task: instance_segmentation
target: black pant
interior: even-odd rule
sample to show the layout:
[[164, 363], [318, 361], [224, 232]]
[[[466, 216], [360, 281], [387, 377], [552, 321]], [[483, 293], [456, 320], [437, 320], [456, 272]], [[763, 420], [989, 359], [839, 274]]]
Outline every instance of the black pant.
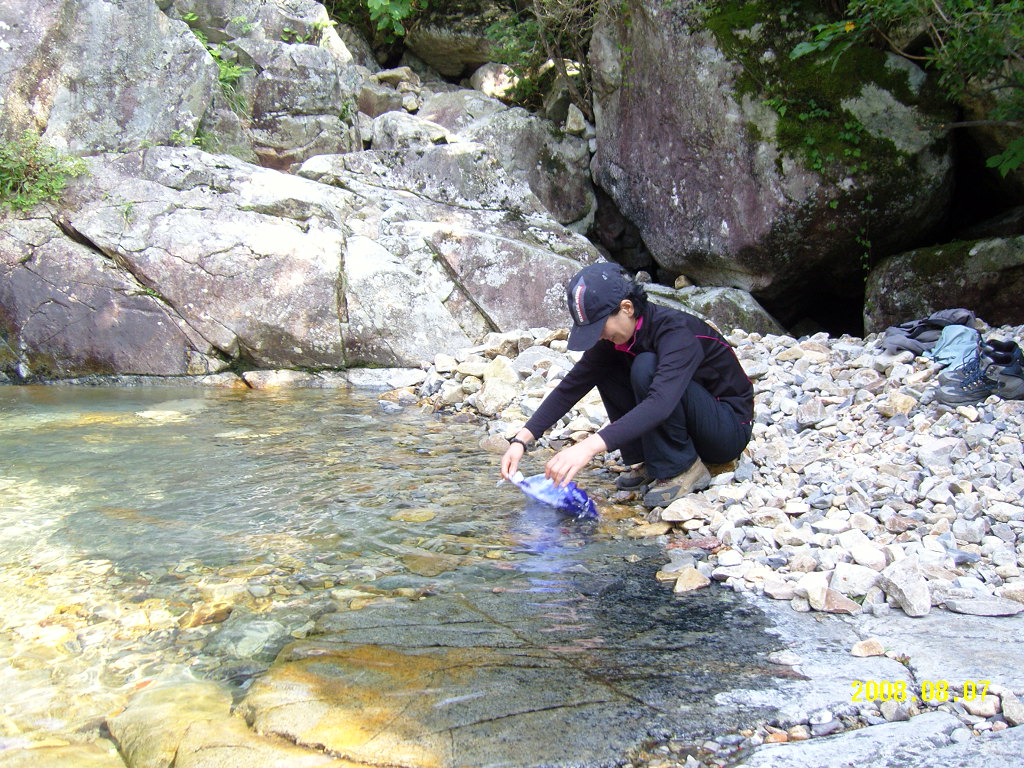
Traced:
[[[750, 440], [752, 425], [741, 423], [737, 414], [727, 405], [718, 401], [700, 384], [691, 381], [677, 405], [666, 420], [634, 441], [619, 447], [623, 461], [629, 465], [645, 461], [648, 474], [656, 479], [667, 479], [688, 470], [698, 458], [712, 464], [724, 463], [737, 459]], [[647, 396], [656, 369], [657, 357], [652, 351], [636, 355], [629, 371], [624, 370], [608, 377], [597, 386], [610, 420], [616, 421]]]

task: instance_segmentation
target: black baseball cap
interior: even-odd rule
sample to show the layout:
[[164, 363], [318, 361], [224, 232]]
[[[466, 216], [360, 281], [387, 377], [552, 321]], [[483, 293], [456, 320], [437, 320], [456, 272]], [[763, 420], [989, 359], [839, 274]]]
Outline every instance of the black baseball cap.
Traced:
[[621, 266], [611, 263], [600, 263], [586, 266], [576, 274], [567, 285], [567, 300], [573, 323], [568, 342], [568, 350], [584, 351], [590, 348], [600, 339], [606, 319], [613, 313], [630, 293], [631, 281]]

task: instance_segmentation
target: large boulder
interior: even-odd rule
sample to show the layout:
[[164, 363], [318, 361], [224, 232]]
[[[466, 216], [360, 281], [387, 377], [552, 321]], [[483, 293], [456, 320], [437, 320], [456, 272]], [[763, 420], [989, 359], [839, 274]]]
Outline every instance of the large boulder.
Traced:
[[266, 40], [244, 39], [231, 44], [238, 56], [237, 61], [252, 71], [243, 80], [239, 93], [246, 112], [253, 151], [261, 164], [267, 167], [285, 169], [314, 155], [350, 151], [362, 148], [356, 132], [341, 116], [353, 111], [356, 94], [362, 85], [362, 76], [355, 67], [339, 67], [332, 53], [323, 47]]
[[418, 17], [408, 30], [404, 40], [406, 47], [435, 70], [446, 77], [468, 76], [477, 68], [492, 59], [493, 42], [487, 36], [487, 26], [503, 17], [504, 11], [495, 0], [450, 0], [439, 6], [431, 5]]
[[339, 322], [342, 297], [337, 290], [346, 235], [336, 212], [351, 205], [343, 195], [304, 180], [259, 168], [229, 157], [208, 155], [198, 150], [158, 147], [121, 156], [106, 156], [90, 163], [90, 174], [71, 186], [58, 213], [65, 232], [122, 268], [151, 294], [158, 297], [226, 359], [240, 359], [262, 367], [342, 367], [345, 359]]
[[725, 335], [737, 329], [764, 334], [783, 334], [785, 330], [751, 295], [739, 289], [719, 287], [706, 288], [693, 286], [680, 289], [672, 289], [648, 283], [645, 287], [652, 302], [684, 311], [702, 318], [714, 325]]
[[7, 340], [0, 348], [10, 353], [0, 360], [0, 367], [23, 378], [34, 374], [57, 378], [83, 372], [171, 375], [213, 373], [224, 367], [210, 343], [187, 324], [166, 302], [105, 255], [69, 237], [53, 222], [44, 218], [5, 221], [0, 233], [0, 336]]
[[48, 143], [81, 155], [128, 151], [151, 145], [198, 145], [210, 151], [228, 153], [280, 169], [314, 155], [360, 148], [354, 127], [356, 95], [370, 70], [358, 65], [330, 24], [325, 7], [311, 0], [276, 3], [242, 0], [152, 2], [148, 0], [102, 0], [18, 2], [0, 6], [0, 137], [13, 137], [28, 128], [43, 133]]
[[593, 165], [595, 179], [638, 227], [655, 260], [668, 274], [685, 274], [698, 284], [738, 287], [750, 291], [785, 323], [797, 318], [809, 303], [857, 294], [865, 253], [892, 253], [919, 241], [942, 216], [951, 188], [949, 142], [938, 138], [937, 125], [948, 116], [943, 106], [934, 106], [922, 72], [875, 50], [849, 51], [835, 64], [808, 57], [791, 62], [789, 53], [811, 23], [785, 24], [768, 4], [723, 5], [704, 17], [682, 5], [667, 6], [656, 0], [630, 0], [625, 11], [600, 20], [591, 47], [598, 146]]
[[927, 316], [941, 309], [960, 307], [972, 309], [992, 325], [1024, 325], [1024, 247], [1024, 237], [953, 243], [910, 251], [887, 259], [872, 271], [867, 281], [864, 314], [865, 332], [880, 332], [892, 325]]
[[510, 175], [525, 182], [557, 221], [580, 231], [585, 231], [593, 217], [596, 206], [596, 199], [590, 173], [590, 154], [587, 140], [567, 134], [551, 121], [531, 115], [521, 108], [511, 108], [474, 90], [464, 90], [435, 94], [425, 101], [417, 116], [441, 125], [461, 138], [485, 145]]
[[217, 88], [218, 66], [183, 22], [170, 20], [149, 0], [125, 0], [115, 3], [104, 0], [17, 0], [0, 4], [0, 136], [9, 138], [25, 130], [44, 131], [48, 143], [81, 155], [135, 149], [142, 145], [192, 141]]
[[356, 97], [370, 71], [357, 60], [338, 34], [323, 5], [312, 0], [291, 0], [287, 3], [267, 3], [260, 0], [175, 0], [162, 3], [170, 17], [187, 21], [194, 34], [206, 41], [211, 54], [225, 74], [235, 67], [233, 75], [221, 78], [221, 86], [201, 124], [196, 143], [209, 151], [224, 152], [274, 168], [284, 169], [313, 155], [361, 148], [354, 125]]
[[391, 151], [375, 151], [313, 158], [303, 163], [298, 174], [351, 191], [365, 201], [358, 220], [350, 222], [355, 232], [373, 239], [406, 264], [412, 265], [472, 339], [490, 331], [539, 326], [559, 327], [567, 322], [563, 286], [581, 265], [598, 259], [597, 251], [583, 238], [557, 225], [526, 186], [505, 173], [498, 161], [483, 146], [469, 142]]

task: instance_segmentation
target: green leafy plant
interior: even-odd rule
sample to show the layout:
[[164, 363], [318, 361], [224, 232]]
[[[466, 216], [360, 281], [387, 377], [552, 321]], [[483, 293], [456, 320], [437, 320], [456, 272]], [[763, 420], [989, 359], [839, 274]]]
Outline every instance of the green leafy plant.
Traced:
[[[236, 25], [243, 34], [248, 34], [254, 28], [254, 24], [250, 22], [245, 15], [234, 17], [231, 21], [232, 24]], [[196, 14], [190, 14], [193, 16]]]
[[243, 75], [253, 72], [253, 70], [227, 58], [223, 47], [219, 45], [214, 47], [208, 45], [208, 50], [218, 66], [218, 81], [222, 92], [233, 110], [237, 112], [245, 112], [246, 106], [244, 98], [237, 90], [237, 86]]
[[[194, 35], [201, 42], [218, 66], [218, 82], [221, 90], [232, 110], [239, 113], [244, 112], [247, 106], [243, 96], [237, 91], [237, 86], [242, 76], [252, 72], [252, 69], [238, 64], [221, 45], [211, 45], [206, 34], [201, 30], [190, 27]], [[182, 15], [182, 19], [191, 25], [198, 17], [193, 12]]]
[[58, 200], [70, 177], [78, 177], [87, 171], [83, 159], [67, 155], [44, 143], [40, 136], [30, 131], [25, 131], [20, 138], [9, 142], [0, 142], [0, 206], [6, 206], [16, 210], [27, 210], [43, 202]]
[[346, 124], [352, 124], [355, 119], [357, 111], [357, 106], [354, 100], [350, 98], [344, 100], [341, 105], [339, 112], [339, 119]]
[[290, 43], [305, 43], [309, 42], [311, 38], [311, 34], [303, 34], [287, 26], [283, 29], [281, 37], [283, 42]]
[[413, 15], [415, 8], [414, 0], [365, 0], [371, 21], [377, 30], [399, 37], [404, 36], [406, 32], [404, 22]]

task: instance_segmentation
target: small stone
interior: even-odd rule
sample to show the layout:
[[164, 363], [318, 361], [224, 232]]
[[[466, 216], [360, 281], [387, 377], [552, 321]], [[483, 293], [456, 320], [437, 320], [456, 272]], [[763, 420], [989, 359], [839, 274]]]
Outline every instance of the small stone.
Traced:
[[888, 722], [905, 721], [910, 719], [909, 711], [905, 703], [894, 699], [889, 699], [882, 702], [879, 707], [882, 715]]
[[831, 722], [834, 718], [833, 714], [830, 710], [822, 709], [811, 714], [809, 718], [809, 723], [812, 725], [819, 725]]
[[927, 583], [921, 574], [917, 557], [907, 557], [893, 563], [881, 572], [878, 583], [888, 596], [892, 597], [908, 616], [925, 616], [931, 610], [931, 598]]
[[918, 521], [899, 515], [893, 515], [884, 522], [886, 530], [893, 533], [902, 533], [914, 528], [918, 525]]
[[420, 509], [409, 509], [401, 510], [390, 517], [391, 521], [396, 521], [416, 523], [432, 521], [436, 516], [436, 511], [422, 508]]
[[880, 656], [885, 654], [885, 649], [881, 642], [876, 638], [869, 638], [861, 641], [854, 644], [851, 649], [851, 655], [858, 657], [867, 657]]
[[692, 591], [706, 587], [711, 583], [709, 578], [695, 568], [689, 568], [679, 573], [673, 589], [674, 593], [679, 594]]
[[959, 743], [968, 741], [972, 738], [972, 734], [969, 729], [961, 727], [953, 730], [950, 734], [949, 738], [952, 743]]
[[990, 692], [982, 698], [979, 695], [972, 699], [961, 697], [959, 702], [969, 714], [979, 717], [986, 718], [992, 717], [1000, 711], [1000, 697]]
[[787, 730], [787, 736], [789, 741], [802, 741], [810, 739], [811, 735], [809, 729], [804, 725], [796, 725]]
[[743, 562], [743, 557], [742, 553], [732, 549], [721, 550], [717, 555], [719, 566], [726, 567], [737, 566]]
[[788, 734], [784, 732], [780, 733], [773, 733], [768, 733], [763, 742], [767, 744], [776, 743], [786, 743], [789, 739]]
[[880, 575], [878, 571], [864, 566], [847, 563], [837, 563], [830, 581], [830, 587], [847, 597], [857, 597], [865, 595], [878, 582]]
[[855, 563], [876, 571], [883, 571], [887, 564], [887, 560], [884, 552], [873, 544], [861, 544], [850, 549], [850, 553]]
[[834, 719], [826, 723], [811, 725], [811, 734], [815, 737], [821, 737], [829, 735], [842, 729], [843, 725], [842, 721], [838, 719]]
[[816, 571], [808, 573], [797, 582], [794, 593], [798, 596], [806, 598], [812, 608], [819, 611], [824, 609], [828, 587], [829, 574], [824, 572]]
[[674, 501], [662, 511], [660, 517], [662, 521], [677, 522], [684, 522], [697, 518], [705, 520], [710, 520], [715, 510], [713, 506], [702, 497], [689, 495]]
[[644, 523], [633, 528], [627, 531], [627, 535], [631, 538], [643, 538], [659, 536], [668, 533], [671, 529], [671, 524], [666, 522], [656, 522], [652, 523]]
[[850, 615], [854, 615], [861, 612], [861, 606], [856, 602], [848, 598], [837, 591], [832, 589], [827, 589], [825, 595], [825, 600], [821, 610], [825, 612]]
[[1000, 592], [1000, 597], [1020, 603], [1024, 603], [1024, 582], [1018, 582], [1016, 583], [1008, 584], [1003, 587]]
[[773, 599], [780, 600], [791, 600], [795, 595], [794, 585], [790, 582], [777, 578], [766, 578], [763, 588], [764, 594]]
[[1009, 725], [1015, 727], [1024, 724], [1024, 705], [1016, 695], [1006, 690], [1001, 696], [1002, 712], [1003, 717]]
[[770, 653], [767, 658], [770, 663], [777, 664], [781, 666], [797, 666], [803, 661], [802, 657], [790, 650], [783, 650]]
[[232, 612], [234, 606], [223, 603], [214, 604], [197, 604], [179, 620], [179, 625], [183, 630], [209, 624], [224, 622]]

